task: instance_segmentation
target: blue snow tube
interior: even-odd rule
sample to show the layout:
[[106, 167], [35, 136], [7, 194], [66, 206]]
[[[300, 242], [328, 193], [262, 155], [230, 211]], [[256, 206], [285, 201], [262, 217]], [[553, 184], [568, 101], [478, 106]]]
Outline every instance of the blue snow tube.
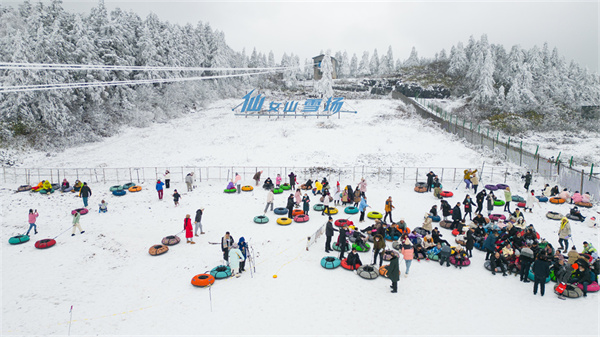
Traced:
[[229, 266], [221, 265], [214, 268], [209, 273], [217, 279], [221, 279], [230, 277], [232, 274], [231, 269]]
[[536, 196], [536, 198], [537, 198], [539, 202], [548, 202], [548, 198], [544, 196]]
[[287, 208], [279, 207], [274, 209], [274, 213], [278, 215], [283, 215], [288, 214], [288, 210]]
[[122, 196], [126, 194], [126, 190], [115, 190], [111, 192], [113, 193], [112, 194], [116, 196]]
[[397, 241], [400, 237], [401, 236], [396, 235], [393, 237], [392, 238], [389, 234], [385, 236], [385, 240], [390, 241]]
[[321, 266], [326, 269], [334, 269], [340, 266], [341, 262], [340, 259], [337, 258], [332, 256], [325, 256], [327, 257], [323, 257], [321, 261]]
[[430, 217], [432, 220], [432, 222], [439, 222], [441, 221], [441, 217], [439, 216], [430, 216]]
[[347, 214], [355, 214], [359, 212], [359, 211], [357, 207], [349, 206], [344, 209], [344, 212]]
[[[532, 281], [534, 281], [534, 275], [531, 269], [530, 269], [528, 274], [528, 278]], [[545, 281], [545, 283], [546, 283], [550, 282], [551, 278], [552, 277], [548, 276]]]

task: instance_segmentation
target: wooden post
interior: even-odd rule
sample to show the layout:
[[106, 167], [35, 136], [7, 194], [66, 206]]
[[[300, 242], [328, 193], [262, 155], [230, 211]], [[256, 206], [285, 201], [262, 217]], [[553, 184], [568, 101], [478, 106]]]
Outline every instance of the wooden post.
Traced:
[[[403, 178], [403, 184], [405, 181], [405, 169], [407, 168], [403, 167], [403, 176], [402, 174]], [[418, 170], [417, 168], [417, 172], [418, 174]]]
[[456, 172], [456, 168], [454, 168], [453, 181], [454, 182], [455, 182]]
[[129, 169], [130, 178], [130, 182], [134, 181], [133, 180], [132, 177], [131, 166]]
[[522, 140], [520, 143], [520, 165], [519, 163], [520, 167], [522, 164], [522, 142], [523, 144]]
[[584, 173], [585, 175], [583, 168], [581, 171], [581, 181], [580, 190], [583, 195], [584, 192], [583, 186], [584, 178]]
[[443, 181], [444, 169], [443, 167], [442, 169], [442, 174], [441, 172], [440, 182], [442, 182]]
[[392, 178], [392, 167], [390, 167], [390, 172], [389, 181], [391, 184]]

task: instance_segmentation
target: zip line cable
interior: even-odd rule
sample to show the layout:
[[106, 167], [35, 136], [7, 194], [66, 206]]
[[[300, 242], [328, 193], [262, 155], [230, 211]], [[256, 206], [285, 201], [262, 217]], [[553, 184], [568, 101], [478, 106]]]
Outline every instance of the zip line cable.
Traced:
[[282, 67], [238, 68], [221, 68], [193, 67], [179, 67], [157, 66], [124, 66], [102, 65], [63, 64], [30, 63], [18, 63], [0, 62], [0, 70], [4, 69], [7, 70], [111, 70], [134, 71], [241, 71], [284, 70], [298, 68], [302, 66]]

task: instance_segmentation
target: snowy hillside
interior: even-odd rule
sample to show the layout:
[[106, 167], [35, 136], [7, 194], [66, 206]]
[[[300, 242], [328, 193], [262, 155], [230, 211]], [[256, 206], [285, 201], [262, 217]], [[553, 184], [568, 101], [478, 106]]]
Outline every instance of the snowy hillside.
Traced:
[[[553, 283], [547, 284], [545, 297], [532, 296], [532, 283], [522, 284], [513, 276], [493, 275], [483, 268], [485, 254], [474, 249], [471, 266], [461, 269], [443, 267], [431, 261], [413, 261], [409, 277], [401, 277], [398, 294], [390, 294], [389, 281], [381, 277], [370, 282], [345, 269], [326, 270], [319, 265], [324, 254], [324, 236], [306, 251], [306, 238], [321, 227], [327, 218], [312, 210], [310, 222], [278, 226], [275, 213], [267, 212], [270, 222], [260, 226], [251, 220], [265, 208], [266, 192], [259, 187], [240, 194], [224, 194], [225, 179], [199, 182], [196, 190], [189, 192], [178, 178], [159, 202], [152, 180], [143, 182], [141, 192], [115, 197], [108, 190], [112, 183], [91, 184], [90, 213], [80, 218], [85, 233], [70, 237], [71, 210], [82, 206], [82, 201], [71, 193], [46, 195], [31, 192], [13, 193], [18, 184], [0, 182], [0, 217], [2, 221], [2, 335], [66, 335], [69, 330], [69, 309], [73, 305], [71, 335], [397, 335], [599, 335], [599, 293], [590, 293], [587, 298], [561, 301], [552, 293]], [[351, 101], [347, 104], [360, 113], [338, 119], [278, 119], [234, 117], [230, 109], [240, 101], [219, 101], [206, 109], [177, 120], [140, 129], [128, 129], [118, 136], [51, 155], [34, 151], [22, 157], [21, 167], [137, 167], [198, 165], [255, 166], [342, 166], [346, 165], [478, 168], [487, 159], [431, 124], [403, 111], [400, 101]], [[395, 204], [394, 221], [404, 218], [411, 229], [421, 225], [424, 213], [440, 202], [431, 195], [414, 193], [414, 181], [404, 183], [368, 180], [367, 198], [374, 211], [383, 212], [385, 198], [392, 196]], [[240, 278], [217, 280], [211, 289], [191, 286], [192, 277], [222, 264], [222, 254], [217, 244], [227, 230], [237, 240], [243, 235], [255, 250], [256, 273], [245, 272]], [[205, 208], [203, 223], [206, 234], [194, 238], [196, 245], [180, 243], [161, 256], [149, 256], [148, 249], [166, 236], [180, 233], [186, 213], [193, 216], [198, 208]], [[556, 247], [558, 223], [544, 217], [548, 210], [568, 212], [568, 205], [545, 204], [524, 217]], [[27, 230], [27, 212], [31, 207], [39, 210], [38, 232], [29, 243], [9, 246], [8, 239]], [[573, 240], [579, 250], [586, 239], [598, 246], [598, 231], [572, 221]], [[444, 188], [455, 192], [449, 203], [462, 202], [467, 190], [448, 180]], [[35, 249], [34, 241], [57, 236], [57, 245], [46, 250]], [[182, 193], [181, 205], [175, 208], [170, 195], [175, 187]], [[525, 195], [521, 181], [508, 181], [516, 194]], [[109, 203], [109, 213], [99, 215], [97, 205], [103, 199]], [[358, 224], [358, 216], [349, 216], [340, 208], [334, 219], [349, 218]], [[287, 193], [275, 196], [275, 207], [284, 207]], [[363, 264], [372, 261], [372, 253], [361, 253]], [[445, 239], [454, 241], [450, 231], [441, 229]], [[531, 187], [537, 190], [546, 182], [535, 181]], [[359, 181], [340, 181], [340, 185], [356, 185]], [[600, 209], [582, 210], [587, 217]], [[241, 183], [254, 185], [249, 176]], [[363, 228], [373, 223], [370, 219], [358, 227]], [[298, 181], [319, 177], [298, 176]], [[319, 199], [311, 195], [311, 208]], [[480, 181], [482, 185], [501, 181]], [[406, 268], [401, 260], [402, 275]]]

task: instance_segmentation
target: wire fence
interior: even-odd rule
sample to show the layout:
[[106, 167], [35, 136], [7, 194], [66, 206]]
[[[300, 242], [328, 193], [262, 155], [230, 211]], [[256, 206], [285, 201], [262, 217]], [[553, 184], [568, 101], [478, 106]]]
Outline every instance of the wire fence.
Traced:
[[394, 91], [392, 96], [403, 101], [407, 105], [415, 107], [416, 113], [425, 118], [431, 119], [438, 123], [445, 131], [456, 135], [475, 145], [488, 149], [506, 160], [523, 167], [550, 183], [554, 182], [572, 191], [588, 192], [595, 197], [600, 196], [600, 177], [593, 173], [594, 165], [591, 165], [589, 172], [572, 168], [572, 162], [567, 163], [560, 160], [560, 155], [556, 158], [545, 158], [540, 155], [538, 146], [535, 153], [523, 149], [523, 142], [511, 143], [510, 137], [505, 141], [500, 139], [499, 131], [490, 136], [489, 129], [482, 131], [480, 126], [474, 126], [464, 120], [460, 124], [457, 117], [444, 111], [430, 101], [414, 98], [409, 98], [398, 92]]

